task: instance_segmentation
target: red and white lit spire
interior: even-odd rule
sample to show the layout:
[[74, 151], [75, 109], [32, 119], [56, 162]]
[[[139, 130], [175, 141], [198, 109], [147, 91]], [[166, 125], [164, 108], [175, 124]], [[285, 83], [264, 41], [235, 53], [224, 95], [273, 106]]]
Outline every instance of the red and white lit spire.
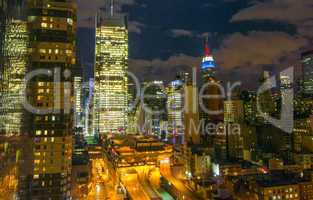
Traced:
[[210, 49], [208, 45], [208, 41], [206, 39], [205, 45], [204, 56], [202, 61], [201, 70], [207, 70], [215, 68], [216, 66], [215, 62]]

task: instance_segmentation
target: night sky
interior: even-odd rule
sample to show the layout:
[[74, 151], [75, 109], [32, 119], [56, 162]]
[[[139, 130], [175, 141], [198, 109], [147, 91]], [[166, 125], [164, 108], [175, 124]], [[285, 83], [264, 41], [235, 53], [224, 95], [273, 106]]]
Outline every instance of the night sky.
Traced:
[[[255, 85], [262, 69], [266, 69], [276, 72], [293, 64], [299, 69], [299, 53], [312, 47], [313, 29], [313, 0], [307, 0], [116, 0], [119, 4], [118, 9], [129, 16], [129, 36], [130, 70], [136, 73], [144, 80], [158, 79], [165, 80], [174, 79], [177, 71], [185, 70], [193, 66], [199, 66], [203, 52], [204, 38], [208, 36], [211, 49], [218, 64], [218, 74], [223, 81], [235, 81], [240, 80], [248, 86]], [[79, 5], [79, 17], [78, 44], [81, 61], [85, 69], [85, 77], [92, 77], [92, 71], [94, 39], [94, 16], [98, 8], [103, 7], [106, 0], [77, 0]]]

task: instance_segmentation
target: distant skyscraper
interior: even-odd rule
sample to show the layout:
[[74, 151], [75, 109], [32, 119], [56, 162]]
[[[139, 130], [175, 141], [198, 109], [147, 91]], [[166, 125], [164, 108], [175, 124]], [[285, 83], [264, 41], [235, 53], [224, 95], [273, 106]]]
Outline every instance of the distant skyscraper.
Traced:
[[119, 16], [110, 16], [106, 15], [98, 17], [96, 33], [96, 50], [95, 79], [94, 104], [94, 132], [99, 134], [118, 133], [126, 130], [127, 122], [128, 89], [128, 80], [127, 76], [128, 60], [128, 38], [127, 21], [125, 17]]
[[93, 108], [92, 110], [93, 100], [93, 89], [94, 81], [95, 80], [91, 79], [88, 81], [83, 83], [82, 96], [82, 101], [83, 107], [82, 112], [83, 130], [84, 137], [85, 136], [92, 136], [93, 134], [93, 130], [92, 123], [93, 125], [92, 116], [93, 112], [92, 114]]
[[[27, 112], [26, 126], [27, 138], [24, 143], [27, 144], [27, 148], [23, 149], [22, 154], [23, 162], [20, 168], [19, 193], [19, 199], [70, 199], [71, 174], [73, 125], [73, 117], [71, 101], [73, 100], [72, 78], [71, 73], [76, 64], [76, 13], [77, 9], [76, 4], [63, 0], [52, 0], [48, 1], [36, 0], [28, 0], [28, 22], [30, 37], [30, 49], [28, 72], [32, 72], [39, 69], [47, 69], [50, 75], [38, 75], [31, 79], [27, 87], [28, 95], [28, 100], [35, 109], [31, 112]], [[48, 112], [40, 112], [44, 110]]]
[[171, 82], [167, 88], [167, 100], [168, 120], [168, 130], [170, 134], [177, 135], [182, 135], [184, 132], [184, 124], [183, 111], [184, 107], [183, 96], [183, 84], [182, 80], [178, 79], [176, 80]]
[[240, 93], [240, 98], [243, 102], [244, 110], [244, 117], [245, 121], [249, 124], [251, 124], [256, 122], [257, 111], [256, 98], [256, 93], [251, 91], [244, 91]]
[[[6, 13], [5, 15], [6, 9], [7, 0], [0, 0], [0, 53], [1, 57], [0, 58], [0, 62], [3, 61], [3, 57], [2, 53], [3, 47], [4, 37], [5, 29]], [[0, 71], [1, 69], [3, 67], [0, 67]]]
[[216, 65], [216, 64], [209, 48], [207, 40], [205, 44], [204, 56], [202, 60], [201, 69], [202, 75], [204, 78], [215, 77]]
[[224, 121], [227, 123], [238, 123], [242, 122], [244, 118], [244, 114], [243, 101], [239, 100], [226, 100], [228, 101], [224, 101]]
[[280, 84], [281, 90], [287, 89], [291, 89], [292, 87], [292, 81], [290, 77], [286, 75], [281, 75], [280, 78]]
[[200, 144], [200, 134], [199, 129], [198, 129], [200, 125], [199, 120], [199, 102], [198, 89], [196, 83], [195, 85], [195, 80], [194, 82], [190, 81], [187, 81], [184, 85], [184, 106], [185, 104], [184, 111], [184, 117], [183, 115], [184, 121], [184, 130], [185, 134], [184, 135], [185, 139], [184, 140], [186, 144]]
[[164, 85], [163, 81], [159, 81], [155, 80], [155, 81], [148, 82], [144, 82], [143, 84], [143, 88], [142, 93], [144, 101], [142, 102], [144, 107], [143, 106], [143, 110], [145, 117], [145, 122], [147, 126], [147, 133], [154, 134], [159, 136], [161, 135], [162, 125], [167, 118], [166, 105], [167, 98], [166, 97], [166, 93], [164, 89]]
[[303, 89], [302, 89], [304, 94], [309, 96], [313, 95], [313, 50], [309, 51], [308, 51], [301, 54], [302, 63], [303, 77]]
[[25, 74], [28, 50], [27, 49], [28, 36], [27, 31], [27, 25], [21, 13], [22, 1], [16, 0], [1, 0], [0, 3], [0, 134], [10, 135], [15, 134], [15, 135], [20, 133], [22, 116], [22, 99], [23, 79]]
[[[83, 127], [82, 120], [82, 77], [78, 75], [74, 75], [74, 111], [74, 127], [78, 129]], [[80, 132], [79, 130], [78, 132]]]
[[23, 108], [22, 104], [24, 99], [23, 89], [24, 91], [24, 79], [26, 72], [27, 63], [28, 55], [28, 39], [27, 23], [24, 21], [16, 19], [11, 19], [7, 21], [5, 32], [3, 54], [4, 62], [3, 60], [2, 83], [2, 87], [3, 91], [1, 96], [0, 113], [0, 121], [1, 119], [0, 127], [6, 135], [20, 135], [22, 126], [24, 117], [23, 116]]
[[202, 85], [200, 85], [200, 87], [202, 91], [202, 95], [204, 95], [200, 100], [200, 104], [202, 104], [201, 115], [201, 119], [205, 121], [206, 123], [210, 121], [211, 122], [215, 122], [215, 123], [223, 121], [223, 101], [222, 97], [216, 97], [220, 95], [221, 95], [220, 86], [219, 88], [220, 82], [216, 79], [215, 75], [216, 69], [216, 65], [207, 43], [207, 41], [206, 40], [205, 46], [205, 50], [204, 55], [201, 66], [202, 81]]
[[[261, 112], [268, 116], [272, 116], [276, 111], [276, 106], [272, 95], [272, 91], [269, 89], [260, 94], [258, 94], [257, 99], [257, 104], [259, 105], [259, 109], [261, 109], [256, 113]], [[269, 81], [270, 77], [270, 73], [268, 71], [264, 71], [260, 79], [260, 84], [268, 84], [268, 85], [267, 88], [271, 88], [271, 86], [269, 84], [272, 84]], [[261, 122], [265, 122], [264, 121], [263, 117], [258, 115], [258, 120], [260, 120]]]

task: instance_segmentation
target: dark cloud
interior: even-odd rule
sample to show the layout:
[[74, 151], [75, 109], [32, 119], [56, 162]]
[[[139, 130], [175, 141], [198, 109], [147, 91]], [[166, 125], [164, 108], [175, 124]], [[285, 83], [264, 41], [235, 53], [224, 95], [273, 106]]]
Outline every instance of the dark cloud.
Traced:
[[287, 21], [291, 23], [298, 24], [304, 21], [311, 20], [313, 19], [312, 9], [313, 7], [313, 2], [309, 0], [274, 0], [270, 1], [255, 1], [253, 5], [249, 8], [245, 9], [233, 16], [232, 21], [239, 21], [255, 19], [269, 19], [277, 21]]
[[180, 55], [175, 55], [165, 60], [159, 59], [148, 60], [140, 59], [131, 59], [129, 65], [130, 65], [130, 69], [133, 73], [137, 74], [139, 78], [143, 80], [152, 79], [159, 79], [167, 81], [172, 80], [176, 77], [177, 73], [183, 71], [191, 71], [192, 67], [198, 67], [201, 62], [201, 58], [199, 57], [194, 57], [182, 54], [178, 54]]
[[136, 34], [140, 34], [142, 33], [142, 29], [146, 26], [145, 25], [137, 21], [130, 21], [128, 24], [128, 28], [129, 32], [138, 33]]
[[260, 65], [275, 64], [279, 64], [281, 58], [287, 55], [298, 51], [301, 47], [305, 46], [309, 42], [305, 39], [300, 37], [294, 36], [290, 36], [289, 34], [280, 32], [260, 32], [254, 31], [245, 35], [238, 33], [232, 35], [226, 38], [223, 42], [219, 50], [216, 54], [216, 58], [218, 62], [222, 67], [227, 69], [236, 67]]
[[[203, 38], [209, 35], [209, 43], [212, 48], [220, 70], [224, 74], [223, 78], [238, 79], [248, 76], [253, 80], [259, 71], [250, 69], [261, 69], [263, 65], [279, 66], [294, 62], [300, 50], [308, 45], [312, 37], [313, 25], [312, 0], [306, 0], [190, 0], [184, 1], [180, 0], [131, 0], [118, 8], [129, 15], [129, 28], [130, 32], [129, 39], [130, 46], [129, 48], [131, 60], [129, 65], [130, 69], [146, 78], [154, 79], [173, 78], [178, 71], [187, 69], [193, 66], [199, 66], [203, 52]], [[104, 6], [104, 0], [78, 0], [80, 9], [84, 12], [80, 14], [80, 26], [89, 27], [94, 26], [94, 16], [97, 9]]]

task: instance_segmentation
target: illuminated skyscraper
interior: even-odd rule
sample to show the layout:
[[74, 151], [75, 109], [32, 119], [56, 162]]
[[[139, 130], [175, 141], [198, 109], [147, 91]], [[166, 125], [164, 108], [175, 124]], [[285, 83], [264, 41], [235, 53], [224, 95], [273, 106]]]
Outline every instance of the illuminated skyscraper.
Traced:
[[[266, 116], [272, 116], [276, 111], [275, 106], [276, 108], [275, 103], [272, 94], [272, 90], [267, 90], [257, 96], [257, 104], [259, 105], [259, 109], [261, 110], [258, 110], [257, 115], [258, 121], [263, 122], [264, 120], [262, 116], [260, 116], [259, 112], [263, 112]], [[270, 81], [270, 75], [269, 71], [264, 71], [260, 79], [260, 85], [267, 84], [267, 88], [271, 88]]]
[[162, 125], [166, 120], [167, 116], [166, 111], [166, 100], [167, 102], [166, 94], [163, 81], [159, 81], [155, 80], [155, 81], [148, 82], [144, 82], [142, 89], [143, 87], [142, 94], [144, 95], [143, 110], [147, 127], [146, 133], [158, 135], [160, 136], [162, 133]]
[[98, 17], [96, 32], [96, 60], [94, 74], [95, 72], [94, 111], [94, 133], [104, 134], [111, 133], [118, 133], [126, 131], [127, 120], [128, 90], [128, 80], [127, 76], [128, 60], [128, 38], [127, 21], [125, 17], [104, 15]]
[[19, 194], [19, 199], [70, 199], [71, 167], [73, 126], [72, 99], [73, 101], [72, 76], [72, 70], [76, 64], [76, 48], [75, 44], [76, 32], [76, 4], [63, 0], [50, 0], [46, 1], [38, 0], [28, 0], [28, 26], [30, 34], [30, 52], [28, 70], [29, 73], [39, 69], [49, 73], [36, 76], [30, 80], [27, 86], [28, 95], [28, 102], [35, 108], [32, 112], [27, 108], [27, 114], [26, 131], [28, 138], [25, 142], [28, 146], [22, 151], [23, 162], [20, 169]]
[[211, 53], [207, 42], [205, 44], [205, 50], [204, 55], [201, 66], [202, 82], [202, 83], [200, 91], [203, 96], [200, 100], [201, 110], [201, 119], [205, 121], [206, 123], [208, 122], [212, 122], [217, 123], [223, 120], [223, 101], [222, 97], [217, 97], [221, 95], [220, 86], [219, 88], [220, 82], [216, 79], [215, 75], [216, 69], [216, 64]]
[[74, 99], [74, 122], [75, 134], [81, 134], [83, 131], [82, 110], [82, 95], [83, 89], [82, 76], [80, 65], [79, 63], [74, 71], [73, 69], [73, 83], [74, 93], [73, 91]]
[[228, 101], [224, 101], [224, 122], [227, 123], [239, 123], [243, 121], [244, 119], [244, 114], [243, 101], [241, 100], [226, 100]]
[[182, 135], [184, 132], [183, 125], [184, 127], [183, 111], [184, 107], [183, 96], [183, 85], [184, 83], [180, 80], [179, 79], [172, 82], [171, 82], [167, 89], [167, 97], [168, 121], [168, 130], [170, 134], [177, 135]]
[[185, 104], [184, 111], [184, 126], [185, 124], [184, 131], [184, 140], [186, 144], [200, 144], [200, 134], [198, 130], [200, 124], [199, 121], [199, 106], [198, 108], [199, 102], [198, 89], [196, 84], [195, 81], [187, 80], [185, 84], [184, 85], [184, 106]]
[[27, 46], [28, 44], [28, 40], [27, 25], [22, 16], [22, 1], [18, 0], [1, 0], [0, 3], [0, 94], [0, 134], [11, 135], [19, 135], [21, 131], [22, 118], [22, 106], [23, 96], [22, 92], [23, 86], [23, 80], [25, 73], [28, 54]]
[[313, 50], [309, 51], [308, 51], [301, 54], [303, 75], [303, 93], [308, 96], [312, 96], [313, 94]]
[[2, 53], [3, 47], [4, 38], [5, 26], [6, 16], [5, 14], [6, 10], [6, 6], [7, 0], [0, 0], [0, 56], [1, 54], [0, 61], [0, 71], [2, 67], [1, 61], [3, 61], [3, 57]]
[[2, 86], [3, 92], [1, 96], [0, 117], [1, 122], [2, 122], [0, 126], [3, 132], [7, 135], [20, 135], [23, 122], [23, 109], [22, 105], [24, 97], [23, 91], [24, 87], [24, 79], [26, 71], [28, 55], [28, 39], [27, 24], [25, 21], [13, 19], [9, 19], [6, 25], [4, 41], [3, 58], [4, 58], [2, 76]]

